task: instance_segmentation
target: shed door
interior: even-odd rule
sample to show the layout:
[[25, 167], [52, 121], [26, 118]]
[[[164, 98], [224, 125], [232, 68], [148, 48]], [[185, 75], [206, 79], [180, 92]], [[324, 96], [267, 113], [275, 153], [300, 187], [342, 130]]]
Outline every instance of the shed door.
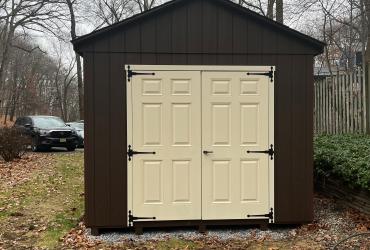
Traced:
[[132, 106], [132, 149], [141, 152], [156, 152], [155, 156], [151, 154], [135, 155], [132, 159], [132, 210], [134, 217], [156, 217], [156, 221], [161, 220], [174, 220], [201, 219], [201, 108], [201, 96], [200, 71], [155, 71], [155, 76], [135, 75], [130, 82], [132, 94], [131, 98]]
[[269, 78], [265, 76], [249, 76], [244, 72], [202, 72], [202, 137], [203, 151], [210, 151], [203, 154], [202, 163], [202, 219], [246, 219], [248, 214], [253, 215], [266, 214], [269, 210], [269, 157], [265, 154], [248, 154], [247, 150], [262, 151], [269, 148]]

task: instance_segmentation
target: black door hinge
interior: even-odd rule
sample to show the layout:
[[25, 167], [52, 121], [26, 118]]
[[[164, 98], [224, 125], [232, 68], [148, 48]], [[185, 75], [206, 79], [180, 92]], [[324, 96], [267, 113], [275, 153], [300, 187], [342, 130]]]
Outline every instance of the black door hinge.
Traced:
[[155, 152], [142, 152], [134, 151], [131, 146], [132, 145], [128, 145], [128, 149], [127, 153], [128, 157], [128, 160], [131, 161], [131, 160], [134, 155], [143, 154], [153, 154], [153, 155], [157, 153]]
[[128, 214], [129, 224], [129, 226], [133, 226], [134, 221], [139, 220], [156, 220], [156, 217], [137, 217], [133, 216], [132, 211], [131, 213], [131, 209]]
[[275, 81], [274, 80], [274, 69], [275, 68], [271, 67], [271, 70], [267, 72], [248, 72], [247, 75], [260, 75], [269, 77], [271, 82]]
[[268, 150], [260, 151], [252, 151], [248, 150], [247, 153], [261, 153], [268, 154], [271, 158], [272, 161], [274, 159], [274, 155], [275, 153], [273, 145], [270, 145], [270, 148]]
[[270, 219], [271, 223], [273, 222], [274, 215], [273, 208], [271, 208], [269, 213], [268, 214], [254, 215], [250, 215], [248, 214], [247, 216], [248, 218], [253, 217], [265, 217]]
[[130, 82], [132, 77], [138, 75], [153, 75], [154, 77], [155, 73], [143, 72], [135, 72], [130, 69], [130, 66], [128, 66], [127, 75], [128, 81]]

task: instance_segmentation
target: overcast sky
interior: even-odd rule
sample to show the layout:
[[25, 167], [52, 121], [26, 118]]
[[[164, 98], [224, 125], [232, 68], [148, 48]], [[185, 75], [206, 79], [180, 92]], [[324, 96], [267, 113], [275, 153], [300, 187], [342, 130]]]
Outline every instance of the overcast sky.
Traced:
[[[301, 14], [299, 13], [294, 13], [295, 6], [300, 3], [296, 0], [285, 0], [284, 6], [285, 16], [285, 24], [294, 29], [296, 29], [302, 32], [310, 35], [314, 34], [317, 30], [320, 16], [315, 10], [305, 12]], [[59, 42], [53, 35], [49, 34], [42, 34], [34, 33], [33, 35], [36, 39], [42, 49], [52, 56], [55, 57], [55, 45]], [[89, 17], [88, 14], [80, 14], [80, 16], [84, 16], [80, 20], [77, 26], [77, 32], [79, 36], [90, 33], [94, 30], [96, 25], [93, 21], [92, 16]], [[73, 54], [72, 46], [68, 43], [63, 44], [67, 62], [70, 58]], [[69, 42], [69, 24], [65, 24], [66, 26], [65, 30], [61, 31], [61, 33], [65, 33], [65, 40]]]

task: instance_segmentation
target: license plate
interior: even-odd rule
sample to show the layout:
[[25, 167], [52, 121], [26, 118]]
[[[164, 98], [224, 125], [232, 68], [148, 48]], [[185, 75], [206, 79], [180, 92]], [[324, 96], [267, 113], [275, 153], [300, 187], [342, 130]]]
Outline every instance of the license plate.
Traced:
[[61, 141], [59, 142], [63, 143], [67, 142], [67, 139], [63, 138], [59, 140]]

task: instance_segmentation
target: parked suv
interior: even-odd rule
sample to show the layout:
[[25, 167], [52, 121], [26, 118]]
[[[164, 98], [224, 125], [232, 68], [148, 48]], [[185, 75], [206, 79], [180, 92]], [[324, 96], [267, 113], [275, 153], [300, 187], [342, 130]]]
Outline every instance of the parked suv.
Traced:
[[83, 148], [84, 146], [84, 125], [83, 121], [78, 121], [80, 122], [72, 122], [66, 123], [67, 125], [76, 130], [78, 138], [78, 147]]
[[16, 121], [14, 126], [21, 129], [25, 135], [30, 136], [32, 140], [31, 147], [33, 152], [37, 151], [50, 149], [52, 147], [65, 147], [69, 151], [75, 151], [78, 141], [77, 132], [72, 128], [66, 125], [64, 121], [58, 117], [50, 116], [27, 116], [23, 117], [19, 117]]

